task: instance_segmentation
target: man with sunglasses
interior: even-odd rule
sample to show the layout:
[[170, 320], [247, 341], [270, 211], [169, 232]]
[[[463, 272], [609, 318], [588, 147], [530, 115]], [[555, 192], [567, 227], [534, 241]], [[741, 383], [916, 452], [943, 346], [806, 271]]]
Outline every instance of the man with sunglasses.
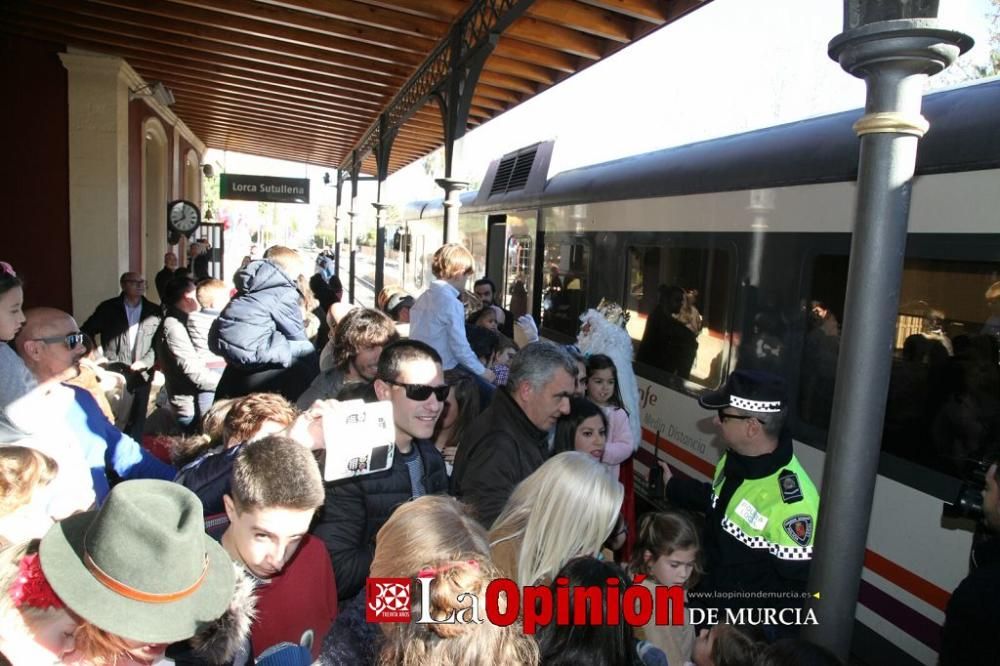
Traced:
[[[726, 449], [716, 468], [712, 484], [672, 475], [670, 468], [661, 462], [667, 499], [678, 506], [706, 513], [704, 549], [706, 574], [696, 589], [710, 595], [699, 597], [708, 608], [800, 608], [812, 554], [820, 493], [794, 454], [791, 437], [784, 427], [786, 404], [784, 380], [765, 372], [736, 370], [720, 391], [703, 395], [698, 402], [703, 408], [716, 411], [714, 422]], [[785, 631], [780, 627], [764, 628], [776, 637]], [[773, 593], [763, 598], [744, 593]]]
[[[102, 502], [110, 488], [108, 474], [121, 479], [152, 478], [172, 480], [176, 470], [153, 457], [133, 439], [115, 428], [101, 410], [96, 401], [88, 391], [77, 386], [65, 384], [72, 392], [72, 399], [64, 403], [53, 399], [37, 403], [37, 413], [21, 413], [21, 417], [31, 424], [22, 428], [36, 437], [62, 438], [79, 446], [89, 467], [98, 503]], [[26, 322], [16, 338], [17, 351], [41, 385], [58, 383], [77, 374], [77, 362], [84, 353], [83, 336], [76, 322], [69, 314], [53, 308], [35, 308], [26, 312]]]
[[451, 388], [444, 381], [440, 355], [427, 344], [413, 340], [400, 340], [386, 345], [379, 358], [374, 387], [378, 399], [392, 402], [396, 450], [390, 470], [327, 483], [325, 503], [312, 533], [325, 542], [334, 568], [339, 599], [350, 600], [363, 589], [374, 552], [375, 535], [399, 505], [423, 495], [446, 493], [448, 484], [444, 461], [432, 440], [434, 428]]

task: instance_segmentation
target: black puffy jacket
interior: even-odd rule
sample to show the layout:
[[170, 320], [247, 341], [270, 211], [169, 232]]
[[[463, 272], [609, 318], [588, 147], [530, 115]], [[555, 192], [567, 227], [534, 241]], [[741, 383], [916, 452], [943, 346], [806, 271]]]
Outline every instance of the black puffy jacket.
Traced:
[[548, 457], [547, 441], [548, 433], [537, 428], [504, 388], [496, 391], [491, 403], [472, 423], [457, 452], [451, 480], [454, 495], [474, 507], [481, 523], [489, 529], [501, 512], [516, 486], [541, 466]]
[[[353, 598], [364, 586], [374, 553], [375, 536], [397, 507], [411, 499], [412, 491], [409, 473], [402, 456], [397, 449], [390, 470], [339, 481], [326, 483], [325, 503], [311, 532], [324, 541], [331, 557], [339, 597], [342, 601]], [[413, 444], [422, 461], [424, 490], [427, 495], [447, 493], [448, 481], [443, 457], [430, 441], [414, 440]]]
[[238, 293], [223, 310], [213, 325], [209, 335], [210, 350], [224, 358], [228, 363], [243, 369], [261, 369], [269, 367], [289, 367], [298, 358], [314, 351], [305, 330], [300, 302], [301, 295], [295, 281], [269, 260], [253, 261], [234, 276]]

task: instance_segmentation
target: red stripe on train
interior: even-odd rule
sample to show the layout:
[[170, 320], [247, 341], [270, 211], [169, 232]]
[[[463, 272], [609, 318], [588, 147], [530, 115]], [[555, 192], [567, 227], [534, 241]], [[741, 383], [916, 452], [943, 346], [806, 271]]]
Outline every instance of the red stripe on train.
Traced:
[[[866, 548], [864, 563], [866, 568], [932, 606], [944, 612], [952, 594], [920, 576], [871, 550]], [[659, 449], [710, 479], [714, 477], [714, 465], [676, 444], [660, 436]], [[648, 466], [654, 464], [653, 457], [647, 452], [640, 449], [639, 461]], [[656, 443], [656, 434], [643, 427], [643, 440], [652, 445]]]
[[[674, 443], [666, 439], [661, 434], [659, 441], [659, 449], [711, 479], [714, 475], [714, 465], [702, 459], [689, 451]], [[652, 445], [655, 445], [657, 434], [645, 428], [642, 429], [643, 440]], [[641, 459], [645, 464], [649, 464]]]
[[869, 549], [866, 549], [864, 563], [868, 569], [910, 593], [943, 612], [945, 612], [951, 593]]

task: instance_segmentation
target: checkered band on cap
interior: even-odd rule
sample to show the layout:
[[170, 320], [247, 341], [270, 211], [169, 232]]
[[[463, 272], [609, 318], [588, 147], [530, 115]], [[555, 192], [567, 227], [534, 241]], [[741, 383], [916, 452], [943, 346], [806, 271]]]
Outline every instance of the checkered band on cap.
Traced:
[[776, 413], [781, 411], [782, 407], [781, 401], [758, 401], [739, 397], [733, 394], [730, 398], [730, 406], [743, 410], [764, 413]]

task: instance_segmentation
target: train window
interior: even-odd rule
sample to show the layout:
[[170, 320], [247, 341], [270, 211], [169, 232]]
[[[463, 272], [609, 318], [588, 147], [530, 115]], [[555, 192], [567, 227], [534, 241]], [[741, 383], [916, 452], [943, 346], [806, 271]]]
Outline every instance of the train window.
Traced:
[[[883, 434], [883, 451], [947, 473], [961, 476], [972, 461], [995, 455], [1000, 436], [1000, 360], [1000, 287], [997, 263], [909, 258], [905, 259], [899, 309], [896, 320], [892, 371]], [[802, 422], [823, 428], [829, 427], [847, 272], [847, 257], [817, 256], [807, 315], [809, 322], [803, 347], [798, 413]]]
[[479, 214], [469, 214], [459, 216], [459, 242], [465, 246], [472, 253], [477, 277], [486, 274], [487, 225], [486, 216]]
[[414, 288], [418, 291], [422, 290], [429, 281], [430, 277], [430, 267], [432, 256], [425, 253], [425, 236], [421, 234], [415, 237], [412, 244], [413, 248], [412, 258], [413, 264], [413, 280]]
[[575, 339], [579, 326], [579, 319], [588, 301], [588, 278], [591, 260], [591, 249], [589, 243], [581, 239], [562, 239], [546, 242], [544, 250], [544, 265], [547, 271], [543, 278], [542, 311], [541, 316], [543, 328], [559, 331]]
[[727, 359], [733, 284], [732, 253], [724, 248], [671, 246], [631, 246], [627, 252], [627, 269], [628, 289], [625, 300], [630, 316], [628, 330], [637, 346], [636, 361], [677, 377], [711, 388], [719, 385]]
[[537, 220], [533, 217], [520, 217], [511, 214], [507, 216], [507, 239], [504, 278], [504, 305], [515, 318], [525, 314], [530, 314], [534, 293], [535, 236], [537, 229]]

